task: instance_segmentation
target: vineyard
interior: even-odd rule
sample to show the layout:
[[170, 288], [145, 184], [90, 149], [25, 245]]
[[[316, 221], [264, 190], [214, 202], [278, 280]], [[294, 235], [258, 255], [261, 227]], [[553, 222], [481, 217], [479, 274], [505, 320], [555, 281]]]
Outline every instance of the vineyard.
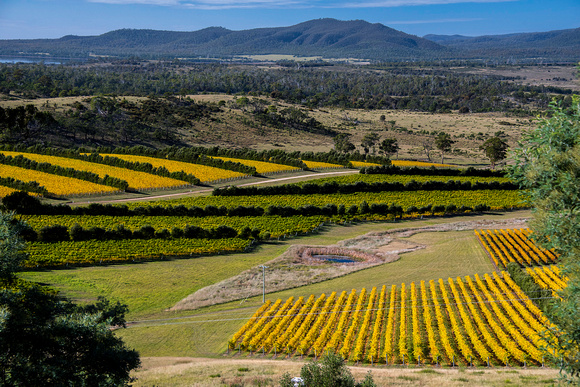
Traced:
[[356, 168], [371, 167], [376, 166], [380, 166], [380, 164], [366, 162], [360, 161], [351, 161], [351, 165]]
[[150, 157], [122, 154], [101, 154], [101, 156], [106, 157], [106, 156], [118, 158], [126, 161], [142, 163], [148, 163], [157, 168], [161, 167], [165, 168], [170, 172], [178, 172], [182, 171], [195, 176], [203, 182], [211, 182], [220, 180], [240, 178], [247, 176], [241, 173], [209, 166], [199, 164], [195, 164], [178, 161]]
[[225, 161], [237, 162], [248, 166], [255, 167], [257, 172], [261, 174], [269, 174], [283, 172], [296, 171], [300, 169], [295, 167], [279, 164], [269, 162], [252, 160], [240, 159], [217, 156], [213, 157]]
[[557, 259], [557, 254], [552, 251], [539, 248], [529, 237], [531, 233], [530, 229], [522, 230], [505, 230], [487, 230], [475, 231], [475, 233], [497, 267], [505, 267], [511, 262], [516, 262], [523, 267], [538, 265], [553, 264]]
[[336, 164], [321, 162], [314, 161], [302, 160], [306, 166], [310, 169], [317, 169], [338, 168], [344, 168], [344, 166]]
[[89, 265], [118, 263], [167, 258], [172, 257], [194, 257], [202, 255], [218, 254], [241, 251], [249, 245], [250, 241], [237, 238], [229, 239], [179, 239], [113, 240], [65, 241], [53, 243], [32, 242], [27, 245], [26, 252], [30, 255], [24, 263], [25, 268], [78, 266]]
[[[97, 184], [69, 177], [56, 175], [34, 170], [7, 165], [2, 165], [0, 169], [0, 177], [14, 177], [26, 182], [42, 182], [41, 185], [45, 187], [49, 193], [58, 196], [87, 195], [96, 193], [103, 194], [118, 192], [119, 190], [109, 186]], [[9, 192], [2, 194], [2, 190], [0, 197], [6, 196]]]
[[[524, 208], [528, 206], [521, 201], [520, 193], [516, 190], [488, 190], [448, 191], [435, 190], [431, 191], [395, 192], [359, 192], [351, 194], [328, 194], [296, 195], [247, 196], [225, 197], [217, 196], [189, 197], [164, 201], [164, 205], [183, 205], [187, 207], [193, 206], [204, 207], [208, 205], [217, 206], [224, 206], [228, 208], [238, 206], [255, 206], [265, 208], [269, 206], [283, 206], [296, 207], [308, 205], [319, 206], [324, 206], [328, 204], [343, 205], [348, 208], [354, 205], [360, 207], [364, 201], [369, 204], [378, 203], [396, 204], [406, 209], [412, 206], [418, 208], [430, 205], [435, 206], [443, 206], [454, 205], [458, 208], [462, 206], [474, 207], [480, 204], [486, 204], [492, 209]], [[160, 205], [154, 201], [149, 203], [129, 203], [129, 207], [153, 205]]]
[[[325, 217], [320, 216], [268, 217], [214, 217], [144, 216], [121, 217], [109, 216], [85, 216], [65, 215], [63, 216], [30, 216], [28, 223], [41, 235], [44, 229], [58, 225], [64, 227], [66, 232], [64, 239], [49, 243], [43, 241], [29, 243], [26, 250], [29, 255], [26, 265], [30, 267], [59, 266], [97, 264], [181, 256], [186, 257], [224, 252], [244, 251], [251, 243], [250, 234], [243, 236], [243, 229], [257, 230], [254, 235], [269, 238], [276, 238], [308, 234], [321, 225]], [[191, 227], [206, 230], [217, 229], [226, 224], [237, 232], [238, 238], [218, 239], [190, 239], [181, 237]], [[85, 240], [73, 240], [72, 229], [79, 226], [95, 235], [97, 239]], [[127, 238], [127, 234], [135, 234], [146, 227], [151, 229], [149, 237]], [[116, 233], [115, 237], [106, 238], [111, 229]]]
[[246, 217], [206, 216], [202, 217], [180, 216], [100, 216], [66, 215], [34, 215], [28, 217], [27, 223], [37, 230], [57, 224], [70, 228], [76, 224], [84, 228], [100, 227], [106, 229], [110, 229], [122, 226], [130, 230], [136, 230], [146, 224], [157, 230], [165, 229], [170, 230], [175, 227], [184, 228], [188, 225], [200, 227], [206, 229], [215, 228], [221, 225], [227, 225], [240, 232], [244, 227], [256, 228], [270, 233], [271, 237], [276, 238], [280, 236], [301, 233], [307, 233], [324, 222], [325, 216], [294, 216], [290, 217], [270, 216], [250, 216]]
[[[541, 350], [547, 341], [555, 339], [548, 333], [555, 328], [532, 299], [521, 289], [506, 270], [489, 274], [434, 280], [426, 282], [386, 286], [347, 293], [311, 296], [307, 300], [290, 298], [283, 305], [281, 300], [265, 303], [229, 341], [229, 349], [235, 352], [244, 351], [289, 357], [298, 356], [318, 357], [328, 351], [336, 352], [349, 361], [393, 365], [417, 364], [480, 366], [520, 366], [553, 364], [558, 358], [558, 354], [547, 355]], [[530, 230], [504, 229], [474, 231], [497, 266], [506, 266], [511, 262], [518, 262], [541, 288], [551, 290], [553, 299], [559, 298], [558, 292], [566, 287], [566, 279], [556, 265], [546, 266], [556, 260], [554, 253], [537, 247], [529, 238]]]
[[[23, 156], [27, 159], [41, 163], [45, 163], [75, 170], [90, 172], [95, 174], [102, 178], [108, 176], [120, 179], [126, 181], [131, 189], [137, 190], [142, 189], [181, 187], [190, 183], [178, 180], [142, 172], [101, 164], [93, 163], [82, 160], [64, 157], [18, 152], [0, 151], [4, 156]], [[40, 185], [45, 185], [45, 180], [39, 180]], [[65, 185], [64, 190], [69, 189]]]
[[556, 292], [563, 290], [567, 285], [568, 279], [562, 274], [560, 270], [555, 264], [551, 266], [535, 267], [527, 267], [526, 271], [534, 280], [541, 288], [551, 290], [554, 297], [559, 297]]
[[265, 303], [229, 341], [230, 350], [286, 356], [306, 356], [317, 357], [328, 351], [332, 351], [353, 362], [392, 364], [423, 364], [496, 366], [519, 365], [543, 365], [553, 360], [544, 357], [540, 349], [545, 342], [543, 331], [553, 327], [540, 310], [504, 271], [500, 274], [495, 273], [460, 278], [407, 284], [387, 288], [345, 292], [310, 297]]
[[[450, 180], [473, 183], [478, 182], [509, 182], [509, 179], [504, 177], [488, 177], [466, 176], [455, 176], [451, 177], [447, 176], [427, 175], [423, 176], [419, 175], [397, 175], [375, 174], [352, 174], [350, 175], [346, 175], [316, 179], [314, 183], [318, 184], [334, 183], [341, 184], [351, 184], [359, 182], [371, 183], [382, 182], [390, 182], [388, 183], [398, 182], [404, 184], [414, 181], [418, 182], [437, 181], [445, 182]], [[307, 184], [311, 184], [314, 182], [308, 181], [295, 184], [302, 185]]]

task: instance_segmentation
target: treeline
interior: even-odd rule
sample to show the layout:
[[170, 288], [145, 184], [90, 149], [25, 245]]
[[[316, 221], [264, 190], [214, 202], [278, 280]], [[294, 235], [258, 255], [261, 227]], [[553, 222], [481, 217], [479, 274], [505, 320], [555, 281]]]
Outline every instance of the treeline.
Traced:
[[520, 189], [518, 185], [511, 182], [499, 182], [495, 181], [487, 182], [477, 182], [449, 180], [445, 182], [441, 181], [427, 181], [423, 182], [411, 181], [404, 184], [400, 182], [379, 182], [369, 183], [360, 181], [352, 184], [340, 184], [336, 182], [328, 182], [323, 184], [309, 183], [301, 185], [289, 184], [277, 186], [258, 187], [254, 186], [248, 187], [244, 187], [232, 186], [213, 189], [212, 196], [247, 196], [290, 195], [329, 194], [348, 194], [358, 192], [382, 192], [405, 191], [414, 191], [423, 190], [428, 191], [437, 190], [444, 191], [467, 190], [515, 190]]
[[144, 225], [138, 229], [132, 230], [121, 224], [111, 228], [106, 229], [101, 227], [96, 227], [84, 228], [78, 224], [74, 224], [71, 228], [57, 224], [46, 226], [37, 231], [28, 227], [21, 235], [27, 241], [35, 241], [52, 243], [66, 241], [105, 240], [144, 239], [176, 239], [180, 238], [197, 239], [222, 239], [239, 237], [245, 239], [251, 238], [256, 239], [260, 238], [261, 233], [259, 229], [247, 230], [243, 230], [239, 233], [231, 227], [225, 225], [221, 225], [212, 229], [204, 229], [197, 226], [187, 225], [183, 228], [174, 227], [170, 230], [165, 228], [157, 230], [150, 225]]
[[0, 92], [23, 94], [28, 97], [46, 97], [92, 95], [131, 95], [142, 96], [171, 94], [176, 95], [211, 93], [266, 95], [289, 102], [314, 108], [328, 106], [368, 109], [405, 109], [432, 112], [444, 112], [465, 108], [472, 112], [503, 111], [520, 111], [520, 106], [512, 101], [515, 96], [525, 95], [526, 101], [542, 108], [546, 108], [550, 100], [549, 94], [570, 95], [571, 90], [547, 86], [519, 85], [497, 76], [446, 72], [442, 74], [426, 69], [419, 72], [386, 69], [380, 71], [358, 68], [354, 71], [347, 67], [329, 69], [321, 67], [260, 69], [253, 66], [187, 63], [188, 71], [184, 71], [180, 62], [160, 62], [140, 64], [113, 63], [109, 66], [55, 66], [16, 64], [0, 64]]
[[302, 160], [309, 161], [313, 161], [350, 166], [350, 161], [360, 161], [381, 164], [390, 164], [390, 158], [377, 155], [366, 155], [358, 152], [348, 153], [341, 153], [334, 150], [327, 152], [304, 152], [296, 151], [288, 152], [283, 150], [275, 149], [259, 151], [245, 148], [240, 149], [222, 148], [216, 146], [208, 148], [200, 147], [187, 148], [195, 152], [203, 153], [207, 155], [259, 161], [263, 161], [292, 166], [303, 169], [308, 169]]
[[0, 106], [0, 143], [8, 141], [27, 141], [36, 138], [46, 136], [47, 133], [58, 129], [59, 124], [51, 113], [39, 111], [34, 105], [29, 104], [25, 106], [19, 106], [12, 108], [8, 107], [4, 108]]
[[405, 214], [413, 215], [414, 214], [428, 214], [432, 216], [438, 213], [443, 213], [448, 214], [469, 212], [473, 211], [478, 212], [488, 211], [491, 208], [485, 204], [479, 204], [474, 207], [464, 206], [458, 207], [452, 204], [446, 206], [442, 205], [434, 205], [430, 204], [419, 208], [415, 206], [411, 206], [404, 210], [400, 205], [381, 203], [373, 203], [370, 205], [364, 200], [360, 206], [352, 205], [348, 208], [344, 205], [338, 205], [330, 204], [320, 207], [309, 205], [296, 208], [287, 206], [269, 206], [265, 215], [292, 216], [300, 215], [305, 216], [310, 216], [319, 215], [332, 216], [336, 215], [341, 216], [374, 215], [391, 216], [400, 218]]
[[79, 215], [102, 216], [188, 216], [195, 217], [218, 216], [244, 217], [269, 216], [280, 216], [284, 217], [297, 216], [351, 216], [371, 214], [401, 216], [405, 213], [410, 214], [460, 213], [472, 211], [480, 212], [490, 210], [486, 204], [479, 204], [474, 207], [462, 206], [458, 207], [453, 204], [447, 206], [430, 204], [419, 208], [412, 206], [405, 209], [395, 204], [373, 203], [369, 206], [365, 201], [359, 206], [353, 205], [348, 208], [344, 205], [327, 204], [323, 206], [308, 205], [297, 207], [271, 205], [265, 208], [255, 206], [219, 207], [208, 205], [204, 208], [196, 206], [186, 207], [182, 205], [165, 207], [161, 206], [142, 206], [131, 209], [124, 205], [116, 205], [92, 203], [85, 207], [72, 207], [65, 205], [56, 205], [44, 204], [34, 197], [25, 192], [19, 191], [8, 195], [2, 199], [4, 209], [22, 215]]
[[239, 149], [215, 147], [192, 147], [191, 149], [209, 156], [224, 157], [275, 163], [294, 167], [302, 169], [307, 169], [307, 166], [299, 159], [299, 152], [286, 152], [283, 150], [274, 149], [268, 150], [258, 151], [246, 148]]
[[[9, 165], [38, 171], [56, 175], [74, 178], [98, 184], [109, 186], [123, 190], [127, 190], [129, 187], [127, 181], [106, 175], [102, 177], [94, 173], [86, 171], [80, 171], [72, 168], [68, 168], [50, 164], [51, 163], [41, 163], [31, 160], [19, 155], [13, 157], [0, 154], [0, 164]], [[0, 149], [3, 150], [9, 150], [7, 149]]]
[[461, 176], [484, 177], [505, 177], [506, 175], [505, 171], [501, 170], [490, 170], [478, 169], [471, 167], [465, 169], [451, 168], [437, 168], [433, 166], [427, 168], [415, 167], [400, 167], [392, 165], [383, 165], [381, 166], [374, 166], [361, 168], [359, 173], [364, 174], [381, 174], [404, 175], [431, 176]]
[[358, 152], [358, 150], [351, 153], [342, 153], [335, 150], [331, 150], [328, 152], [298, 152], [298, 156], [303, 160], [329, 163], [343, 165], [347, 167], [351, 167], [350, 161], [357, 161], [387, 165], [391, 164], [389, 157], [379, 155], [365, 154]]
[[50, 194], [46, 188], [35, 181], [27, 181], [27, 182], [16, 179], [12, 177], [0, 177], [0, 186], [9, 187], [19, 191], [23, 191], [36, 193], [44, 196], [48, 196]]

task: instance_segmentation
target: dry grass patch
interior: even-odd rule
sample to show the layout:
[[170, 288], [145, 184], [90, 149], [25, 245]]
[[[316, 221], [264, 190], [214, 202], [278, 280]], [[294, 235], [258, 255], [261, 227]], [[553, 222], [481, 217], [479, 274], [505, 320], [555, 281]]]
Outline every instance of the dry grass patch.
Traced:
[[[298, 376], [305, 362], [284, 360], [272, 360], [255, 357], [250, 358], [243, 356], [235, 359], [171, 358], [143, 358], [143, 367], [132, 374], [137, 378], [135, 386], [169, 385], [174, 386], [278, 386], [280, 378], [286, 371], [292, 376]], [[379, 366], [371, 367], [357, 367], [351, 366], [350, 369], [355, 379], [360, 382], [370, 370], [376, 384], [380, 386], [402, 385], [409, 386], [494, 386], [510, 384], [524, 386], [543, 386], [547, 384], [556, 384], [558, 380], [559, 370], [544, 368], [525, 369], [521, 368], [508, 369], [498, 368], [418, 368], [414, 367], [400, 368]]]

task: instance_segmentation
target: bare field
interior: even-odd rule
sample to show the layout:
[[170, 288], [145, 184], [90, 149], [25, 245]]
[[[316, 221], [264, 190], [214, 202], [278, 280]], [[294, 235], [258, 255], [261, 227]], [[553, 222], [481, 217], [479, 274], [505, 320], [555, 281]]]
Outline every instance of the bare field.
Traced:
[[[337, 128], [352, 135], [351, 141], [358, 146], [366, 133], [377, 132], [381, 138], [396, 138], [401, 148], [398, 157], [402, 159], [409, 159], [427, 161], [423, 145], [430, 137], [426, 133], [433, 133], [444, 132], [450, 134], [455, 142], [452, 147], [457, 152], [445, 155], [445, 163], [470, 164], [487, 164], [487, 160], [479, 147], [487, 138], [492, 137], [497, 131], [503, 131], [508, 136], [507, 141], [510, 146], [515, 145], [523, 131], [533, 128], [535, 124], [534, 120], [530, 118], [509, 117], [501, 113], [439, 114], [394, 110], [319, 109], [309, 113], [315, 118], [330, 127]], [[430, 154], [433, 161], [439, 162], [441, 158], [440, 151], [433, 150]], [[380, 121], [381, 115], [385, 116], [385, 122]]]
[[[437, 114], [396, 110], [372, 110], [329, 108], [311, 109], [301, 108], [308, 114], [328, 127], [351, 135], [351, 141], [360, 148], [360, 143], [365, 134], [375, 131], [381, 139], [396, 138], [401, 148], [397, 158], [428, 161], [423, 144], [433, 138], [432, 134], [442, 132], [450, 134], [455, 142], [453, 146], [454, 151], [445, 155], [445, 162], [466, 165], [487, 165], [488, 161], [479, 147], [484, 141], [499, 131], [504, 131], [510, 146], [515, 145], [523, 132], [534, 127], [536, 123], [532, 117], [524, 118], [507, 116], [503, 113]], [[328, 151], [335, 146], [331, 137], [302, 132], [274, 129], [265, 127], [249, 128], [241, 122], [245, 114], [240, 110], [227, 108], [220, 115], [220, 123], [212, 122], [201, 123], [190, 130], [190, 142], [200, 145], [243, 146], [259, 150], [277, 148], [289, 151]], [[195, 100], [209, 102], [230, 101], [234, 98], [227, 95], [210, 94], [189, 96]], [[281, 109], [291, 105], [265, 97], [258, 98]], [[432, 150], [430, 154], [432, 161], [439, 162], [441, 158], [440, 151]], [[385, 115], [385, 121], [381, 121], [381, 115]], [[239, 136], [243, 130], [245, 136]]]
[[580, 81], [576, 76], [577, 70], [575, 66], [509, 66], [503, 67], [495, 67], [471, 69], [461, 69], [468, 73], [482, 75], [498, 75], [508, 77], [521, 77], [513, 82], [525, 85], [542, 86], [541, 85], [572, 89], [576, 91], [580, 90]]

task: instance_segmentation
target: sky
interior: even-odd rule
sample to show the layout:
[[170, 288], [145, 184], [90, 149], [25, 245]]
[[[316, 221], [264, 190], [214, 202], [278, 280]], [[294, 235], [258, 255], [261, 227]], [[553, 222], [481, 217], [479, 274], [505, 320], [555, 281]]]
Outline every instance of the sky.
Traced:
[[311, 19], [332, 18], [343, 20], [361, 19], [374, 23], [380, 23], [401, 31], [418, 36], [434, 34], [478, 36], [527, 32], [539, 32], [580, 27], [580, 0], [343, 0], [0, 0], [0, 39], [59, 38], [66, 35], [97, 35], [122, 28], [182, 31], [193, 31], [212, 26], [218, 26], [233, 30], [294, 25]]

